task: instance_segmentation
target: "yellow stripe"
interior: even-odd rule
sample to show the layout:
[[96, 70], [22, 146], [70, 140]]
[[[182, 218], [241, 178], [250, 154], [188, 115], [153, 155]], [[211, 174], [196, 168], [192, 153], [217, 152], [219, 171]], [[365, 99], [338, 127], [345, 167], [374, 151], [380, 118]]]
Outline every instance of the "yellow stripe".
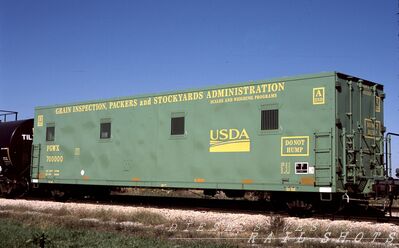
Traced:
[[248, 141], [244, 141], [246, 142], [237, 142], [219, 145], [211, 145], [209, 148], [209, 152], [250, 152], [250, 142]]
[[241, 143], [246, 142], [250, 142], [250, 140], [248, 139], [241, 139], [243, 140], [229, 141], [210, 141], [210, 145], [213, 146], [218, 146], [228, 144]]

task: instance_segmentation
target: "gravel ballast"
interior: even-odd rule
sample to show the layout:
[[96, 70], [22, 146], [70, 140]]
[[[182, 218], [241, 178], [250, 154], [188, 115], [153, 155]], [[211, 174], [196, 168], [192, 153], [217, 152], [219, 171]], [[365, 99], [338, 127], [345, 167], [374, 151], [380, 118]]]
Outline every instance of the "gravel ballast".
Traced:
[[[228, 213], [213, 211], [201, 211], [133, 206], [126, 206], [85, 203], [74, 203], [70, 202], [64, 203], [48, 201], [13, 199], [0, 199], [0, 210], [5, 211], [18, 211], [29, 212], [35, 214], [43, 214], [65, 210], [71, 215], [81, 212], [98, 212], [102, 213], [111, 212], [127, 216], [139, 213], [145, 213], [161, 215], [164, 221], [153, 226], [146, 224], [147, 228], [153, 228], [160, 229], [165, 232], [180, 233], [179, 237], [186, 232], [201, 233], [202, 237], [208, 233], [216, 233], [220, 238], [222, 234], [229, 237], [243, 237], [240, 239], [249, 239], [244, 242], [257, 242], [258, 238], [262, 237], [262, 242], [266, 239], [271, 232], [277, 236], [282, 236], [281, 239], [286, 235], [296, 239], [299, 236], [311, 237], [322, 241], [328, 239], [328, 241], [352, 240], [354, 242], [357, 240], [370, 242], [377, 239], [377, 242], [383, 243], [388, 241], [392, 244], [397, 245], [399, 241], [399, 226], [387, 223], [356, 222], [356, 221], [307, 218], [284, 217], [268, 214], [254, 214]], [[131, 227], [144, 226], [141, 223], [128, 220], [119, 219], [117, 222]], [[81, 221], [101, 222], [101, 220], [89, 217], [83, 218], [82, 216]]]

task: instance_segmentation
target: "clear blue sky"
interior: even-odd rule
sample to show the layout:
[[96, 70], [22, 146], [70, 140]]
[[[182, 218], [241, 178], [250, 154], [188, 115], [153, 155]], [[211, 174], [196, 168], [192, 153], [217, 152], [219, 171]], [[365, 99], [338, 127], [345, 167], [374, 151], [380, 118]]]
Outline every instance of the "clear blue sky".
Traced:
[[[306, 0], [245, 1], [223, 0], [170, 0], [166, 1], [104, 0], [0, 0], [0, 108], [19, 111], [22, 118], [32, 117], [34, 106], [62, 103], [190, 88], [198, 88], [212, 85], [327, 71], [339, 71], [384, 84], [387, 95], [385, 113], [387, 130], [399, 132], [399, 27], [398, 20], [399, 4], [397, 0], [336, 0], [332, 1]], [[396, 155], [399, 159], [399, 143], [396, 143]]]

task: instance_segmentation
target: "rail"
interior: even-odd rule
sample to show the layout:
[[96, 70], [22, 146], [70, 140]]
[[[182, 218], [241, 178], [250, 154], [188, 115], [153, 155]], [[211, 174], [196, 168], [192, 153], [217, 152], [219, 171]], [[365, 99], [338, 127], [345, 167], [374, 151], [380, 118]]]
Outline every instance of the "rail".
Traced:
[[[216, 199], [202, 198], [184, 197], [162, 196], [128, 195], [115, 195], [111, 194], [108, 199], [84, 198], [72, 198], [67, 201], [70, 203], [83, 203], [86, 205], [94, 205], [99, 207], [104, 206], [122, 206], [131, 207], [140, 206], [181, 210], [209, 211], [221, 213], [237, 214], [266, 215], [278, 215], [282, 217], [292, 217], [287, 211], [280, 208], [267, 201], [258, 201], [231, 199]], [[306, 218], [310, 217], [315, 219], [340, 220], [356, 221], [378, 223], [389, 223], [399, 225], [399, 220], [398, 211], [398, 207], [393, 207], [392, 209], [395, 216], [390, 217], [384, 214], [378, 207], [374, 206], [361, 207], [360, 205], [350, 206], [348, 204], [347, 208], [341, 209], [339, 211], [327, 213], [319, 212], [314, 213], [310, 216], [296, 216], [302, 218]], [[53, 200], [39, 196], [27, 196], [21, 198], [30, 201], [43, 201], [52, 202]]]

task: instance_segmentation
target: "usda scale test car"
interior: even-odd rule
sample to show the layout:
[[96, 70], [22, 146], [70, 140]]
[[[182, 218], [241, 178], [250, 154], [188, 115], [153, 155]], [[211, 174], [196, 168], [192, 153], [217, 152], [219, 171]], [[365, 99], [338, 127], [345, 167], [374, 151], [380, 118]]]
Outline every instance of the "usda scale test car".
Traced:
[[167, 188], [203, 189], [206, 194], [213, 194], [222, 189], [228, 196], [241, 196], [248, 192], [267, 195], [277, 202], [286, 203], [291, 208], [304, 207], [308, 209], [317, 207], [321, 203], [326, 202], [330, 205], [342, 199], [363, 199], [397, 193], [399, 181], [387, 180], [390, 175], [390, 165], [384, 161], [384, 139], [383, 104], [385, 96], [382, 85], [340, 73], [326, 73], [268, 80], [151, 95], [145, 95], [35, 108], [34, 133], [30, 179], [32, 186], [52, 190], [57, 194], [64, 194], [74, 190], [120, 187], [144, 187]]

